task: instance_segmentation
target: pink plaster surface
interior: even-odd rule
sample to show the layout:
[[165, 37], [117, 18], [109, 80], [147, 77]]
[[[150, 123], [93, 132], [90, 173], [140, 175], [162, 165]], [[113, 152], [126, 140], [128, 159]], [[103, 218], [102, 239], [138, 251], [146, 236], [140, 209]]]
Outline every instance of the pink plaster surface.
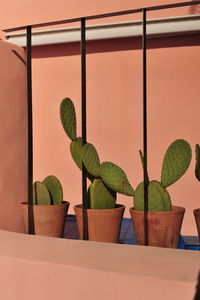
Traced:
[[[182, 2], [182, 0], [166, 0], [162, 1], [156, 0], [134, 0], [136, 1], [128, 0], [119, 1], [113, 0], [100, 0], [102, 1], [86, 0], [83, 1], [79, 0], [68, 1], [64, 0], [49, 0], [48, 2], [39, 0], [29, 1], [24, 0], [14, 1], [1, 0], [2, 7], [4, 7], [0, 15], [0, 28], [2, 29], [30, 24], [66, 19], [98, 14], [139, 8], [144, 7], [159, 5]], [[159, 17], [168, 16], [185, 15], [199, 13], [199, 7], [199, 5], [186, 7], [156, 12], [148, 12], [149, 17]], [[131, 20], [139, 18], [139, 14], [125, 17], [126, 19]], [[114, 21], [119, 21], [124, 20], [124, 17], [116, 17], [111, 20]], [[111, 19], [106, 19], [102, 20], [100, 18], [99, 22], [110, 22]]]
[[59, 239], [35, 236], [31, 236], [8, 232], [0, 230], [0, 261], [1, 271], [0, 276], [1, 286], [0, 295], [3, 300], [19, 300], [53, 300], [57, 299], [62, 300], [68, 298], [72, 300], [109, 299], [114, 299], [116, 300], [125, 299], [129, 300], [136, 299], [144, 300], [149, 299], [157, 299], [190, 300], [194, 297], [197, 278], [199, 270], [199, 259], [200, 255], [198, 251], [192, 251], [136, 246], [132, 246]]
[[[200, 142], [199, 131], [199, 79], [200, 75], [199, 36], [189, 35], [148, 41], [148, 99], [149, 149], [149, 174], [152, 179], [160, 179], [162, 160], [166, 149], [173, 140], [179, 138], [187, 139], [193, 147], [193, 160], [189, 172], [179, 181], [169, 188], [173, 204], [186, 207], [186, 213], [184, 218], [182, 234], [197, 235], [196, 228], [192, 211], [199, 206], [199, 195], [200, 187], [194, 176], [194, 144]], [[142, 146], [142, 95], [141, 91], [142, 77], [142, 64], [141, 39], [117, 39], [105, 41], [88, 42], [87, 69], [88, 134], [88, 141], [94, 143], [100, 155], [101, 161], [107, 160], [119, 164], [127, 173], [131, 183], [135, 188], [142, 179], [142, 171], [138, 151]], [[80, 48], [78, 43], [70, 44], [35, 47], [33, 51], [33, 90], [34, 134], [34, 180], [40, 180], [49, 174], [53, 174], [59, 177], [63, 185], [65, 200], [71, 202], [69, 213], [73, 213], [72, 206], [81, 202], [81, 174], [71, 159], [69, 149], [69, 141], [60, 125], [59, 114], [59, 105], [61, 100], [67, 96], [71, 97], [75, 103], [78, 117], [78, 131], [80, 136], [80, 56]], [[54, 20], [135, 8], [152, 5], [166, 4], [175, 2], [170, 0], [135, 1], [127, 0], [122, 1], [106, 0], [99, 1], [85, 0], [66, 1], [62, 0], [54, 1], [50, 0], [46, 10], [46, 3], [36, 0], [28, 3], [23, 0], [12, 3], [3, 0], [4, 9], [1, 13], [0, 28], [4, 28]], [[193, 14], [199, 14], [199, 6], [194, 6], [156, 12], [148, 13], [148, 18], [163, 17]], [[128, 208], [133, 206], [133, 200], [129, 197], [119, 195], [118, 202], [126, 205], [125, 217], [129, 217]], [[113, 22], [138, 19], [140, 15], [95, 21], [95, 23], [106, 22]]]
[[1, 159], [0, 174], [0, 228], [20, 232], [24, 232], [24, 227], [23, 223], [20, 203], [27, 200], [27, 117], [26, 94], [26, 80], [25, 57], [24, 50], [16, 46], [6, 42], [0, 41], [0, 66], [1, 70], [0, 75], [0, 117], [1, 121], [0, 134], [0, 155]]
[[[176, 183], [169, 188], [173, 204], [185, 207], [186, 213], [184, 218], [182, 234], [197, 235], [192, 209], [200, 206], [199, 201], [200, 186], [194, 176], [194, 144], [200, 142], [199, 127], [200, 94], [199, 90], [200, 66], [199, 46], [193, 46], [198, 38], [194, 36], [189, 36], [153, 40], [149, 41], [150, 47], [147, 54], [148, 64], [148, 99], [149, 151], [149, 178], [160, 180], [162, 162], [166, 149], [173, 140], [180, 138], [187, 139], [193, 149], [193, 159], [189, 171]], [[87, 68], [87, 127], [88, 141], [95, 145], [102, 161], [111, 161], [122, 167], [126, 172], [130, 181], [134, 188], [143, 180], [142, 168], [138, 152], [142, 147], [142, 54], [138, 40], [121, 39], [123, 40], [105, 41], [88, 43]], [[34, 177], [39, 180], [49, 174], [55, 174], [60, 179], [64, 189], [64, 199], [72, 203], [69, 213], [73, 213], [72, 206], [81, 203], [81, 173], [72, 161], [69, 149], [70, 141], [66, 136], [59, 119], [59, 106], [62, 99], [68, 96], [74, 101], [77, 112], [78, 124], [78, 133], [80, 137], [80, 101], [81, 97], [80, 80], [80, 64], [79, 45], [75, 44], [34, 48], [33, 72], [34, 146]], [[118, 203], [123, 203], [127, 207], [125, 216], [129, 217], [129, 208], [133, 206], [133, 199], [129, 197], [118, 195]], [[117, 51], [113, 51], [113, 45], [117, 47]]]

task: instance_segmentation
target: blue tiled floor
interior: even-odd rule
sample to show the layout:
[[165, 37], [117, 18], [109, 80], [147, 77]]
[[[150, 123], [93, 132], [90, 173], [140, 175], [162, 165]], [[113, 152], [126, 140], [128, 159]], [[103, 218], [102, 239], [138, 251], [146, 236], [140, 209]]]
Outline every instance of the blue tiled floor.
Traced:
[[[133, 228], [132, 222], [130, 218], [123, 218], [120, 234], [119, 243], [125, 244], [136, 245], [137, 245], [135, 235]], [[66, 219], [65, 227], [64, 232], [64, 238], [73, 239], [79, 239], [78, 229], [77, 228], [76, 219], [74, 215], [68, 215]], [[180, 236], [178, 247], [179, 249], [198, 250], [200, 251], [200, 243], [198, 237], [194, 236]]]

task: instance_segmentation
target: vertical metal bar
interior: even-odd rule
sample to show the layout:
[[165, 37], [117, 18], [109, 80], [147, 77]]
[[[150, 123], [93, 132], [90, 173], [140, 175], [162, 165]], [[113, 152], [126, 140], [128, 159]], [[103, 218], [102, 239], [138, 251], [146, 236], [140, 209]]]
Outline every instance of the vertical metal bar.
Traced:
[[31, 26], [27, 26], [26, 31], [26, 48], [27, 70], [27, 101], [28, 123], [28, 233], [31, 234], [35, 234], [34, 226], [33, 209], [33, 195], [32, 191], [33, 179], [33, 146], [32, 115], [32, 56], [31, 49], [32, 45], [31, 40], [32, 30]]
[[149, 185], [147, 166], [147, 66], [146, 51], [147, 47], [146, 24], [146, 9], [143, 9], [143, 32], [142, 39], [143, 59], [143, 145], [144, 165], [144, 244], [147, 245], [149, 244], [148, 231], [148, 183]]
[[[82, 102], [81, 100], [82, 110], [82, 144], [83, 146], [86, 142], [86, 33], [85, 22], [85, 18], [81, 18], [81, 92], [81, 96]], [[88, 230], [87, 223], [88, 225], [87, 218], [87, 181], [86, 170], [84, 165], [82, 161], [82, 196], [83, 216], [83, 240], [87, 240], [88, 238]]]

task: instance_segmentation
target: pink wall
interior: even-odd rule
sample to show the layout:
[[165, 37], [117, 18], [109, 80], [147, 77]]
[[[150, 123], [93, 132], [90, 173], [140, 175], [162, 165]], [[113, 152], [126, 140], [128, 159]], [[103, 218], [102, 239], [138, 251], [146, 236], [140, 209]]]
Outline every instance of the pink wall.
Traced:
[[[117, 51], [111, 51], [113, 42], [109, 41], [88, 43], [89, 54], [87, 56], [87, 90], [88, 112], [88, 141], [94, 143], [100, 155], [101, 161], [111, 161], [120, 165], [127, 173], [131, 183], [135, 187], [142, 179], [142, 170], [138, 152], [142, 145], [142, 96], [141, 85], [142, 75], [141, 71], [142, 56], [136, 40], [113, 41], [117, 46]], [[150, 178], [160, 180], [161, 166], [165, 150], [172, 141], [178, 138], [183, 138], [189, 141], [194, 149], [195, 143], [199, 142], [199, 118], [198, 113], [200, 108], [198, 83], [200, 72], [198, 67], [200, 63], [199, 46], [193, 46], [197, 41], [194, 35], [179, 38], [150, 41], [148, 53], [148, 94], [149, 154], [149, 172]], [[50, 46], [50, 51], [43, 47], [34, 48], [33, 72], [34, 95], [34, 128], [35, 144], [34, 149], [35, 157], [34, 170], [35, 178], [41, 179], [51, 173], [59, 177], [64, 187], [64, 195], [66, 200], [71, 202], [70, 212], [73, 212], [72, 206], [81, 202], [81, 175], [71, 158], [69, 150], [69, 140], [62, 129], [59, 118], [59, 105], [61, 100], [67, 96], [72, 98], [75, 103], [78, 117], [78, 131], [80, 136], [80, 56], [76, 55], [79, 48], [75, 43], [71, 45]], [[182, 234], [196, 234], [196, 229], [192, 209], [199, 206], [199, 184], [194, 177], [194, 151], [193, 160], [189, 172], [179, 181], [169, 188], [173, 204], [187, 207]], [[119, 195], [118, 202], [124, 203], [128, 209], [133, 203], [132, 198]], [[100, 44], [100, 53], [96, 53]], [[129, 213], [127, 208], [126, 214], [128, 218]], [[70, 48], [70, 55], [66, 54]]]
[[70, 240], [58, 239], [45, 237], [16, 234], [9, 232], [0, 231], [0, 238], [1, 242], [0, 255], [1, 273], [0, 271], [1, 289], [0, 294], [2, 299], [7, 300], [36, 300], [64, 300], [67, 298], [74, 300], [107, 299], [114, 299], [119, 300], [124, 298], [128, 300], [137, 299], [144, 300], [148, 299], [177, 300], [190, 300], [194, 298], [195, 290], [199, 269], [199, 255], [198, 251], [190, 251], [149, 247], [121, 245]]
[[17, 46], [0, 40], [0, 67], [1, 71], [0, 76], [0, 118], [1, 122], [0, 133], [0, 155], [1, 159], [0, 174], [0, 228], [3, 229], [19, 232], [24, 232], [24, 226], [22, 218], [21, 206], [21, 202], [27, 201], [27, 126], [26, 86], [26, 77], [25, 54], [23, 50]]
[[[139, 159], [138, 151], [142, 146], [142, 122], [141, 65], [142, 59], [139, 40], [125, 39], [112, 41], [92, 42], [88, 43], [87, 70], [88, 126], [88, 141], [94, 143], [100, 155], [101, 161], [109, 160], [118, 164], [126, 171], [134, 188], [142, 179], [142, 170]], [[198, 36], [191, 36], [160, 40], [149, 41], [148, 62], [149, 144], [149, 172], [152, 179], [159, 179], [162, 159], [167, 146], [176, 138], [185, 138], [193, 145], [199, 141], [198, 127], [199, 95], [198, 83], [200, 59], [199, 55]], [[59, 105], [62, 98], [69, 96], [75, 101], [78, 117], [78, 126], [80, 134], [80, 67], [79, 44], [71, 44], [46, 47], [38, 47], [34, 49], [33, 72], [34, 147], [34, 178], [41, 181], [47, 174], [53, 174], [59, 177], [64, 187], [65, 200], [71, 201], [70, 212], [73, 212], [72, 206], [81, 202], [81, 174], [71, 159], [69, 151], [69, 142], [60, 124], [59, 115]], [[0, 27], [3, 28], [58, 19], [63, 19], [80, 16], [140, 7], [140, 6], [173, 3], [169, 0], [161, 3], [157, 0], [133, 2], [129, 0], [119, 1], [105, 1], [98, 2], [89, 0], [83, 1], [76, 0], [66, 4], [64, 0], [48, 2], [48, 10], [45, 2], [41, 2], [37, 6], [37, 0], [30, 3], [23, 1], [12, 3], [12, 7], [6, 2], [0, 20]], [[193, 208], [199, 207], [199, 184], [195, 181], [193, 173], [194, 165], [194, 159], [189, 171], [181, 180], [169, 188], [173, 203], [187, 208], [183, 226], [183, 234], [196, 234], [196, 229], [192, 212]], [[149, 13], [148, 18], [197, 13], [198, 7], [193, 8], [185, 7], [174, 10]], [[119, 195], [118, 202], [124, 203], [128, 208], [133, 206], [132, 198]], [[120, 17], [111, 21], [125, 20], [128, 18]], [[130, 216], [127, 209], [126, 216]]]
[[[23, 25], [28, 24], [40, 23], [42, 22], [66, 19], [71, 18], [83, 16], [96, 14], [105, 13], [112, 11], [116, 11], [132, 9], [149, 6], [160, 5], [172, 3], [184, 2], [181, 0], [175, 0], [177, 1], [169, 0], [162, 1], [156, 0], [134, 0], [136, 1], [128, 0], [119, 1], [113, 0], [103, 0], [99, 1], [89, 0], [83, 0], [85, 1], [77, 0], [70, 1], [62, 0], [56, 0], [58, 1], [51, 0], [47, 1], [33, 0], [26, 1], [26, 0], [13, 1], [1, 0], [1, 4], [3, 8], [1, 13], [0, 24], [1, 29]], [[167, 14], [169, 15], [188, 14], [194, 13], [199, 11], [199, 6], [193, 7], [185, 7], [177, 9], [167, 10], [168, 11], [153, 12], [149, 13], [149, 17], [161, 17]], [[115, 20], [124, 20], [124, 17], [120, 17]], [[130, 16], [131, 20], [136, 17]], [[98, 22], [102, 22], [101, 20]]]

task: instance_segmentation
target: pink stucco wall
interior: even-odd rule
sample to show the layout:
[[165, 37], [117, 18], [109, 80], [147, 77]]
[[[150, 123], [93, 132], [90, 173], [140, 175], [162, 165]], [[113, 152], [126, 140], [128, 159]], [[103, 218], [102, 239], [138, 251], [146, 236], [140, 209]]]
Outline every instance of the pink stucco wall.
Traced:
[[[0, 29], [27, 24], [41, 23], [42, 22], [58, 20], [103, 13], [114, 11], [133, 9], [143, 7], [173, 3], [184, 2], [181, 0], [163, 0], [165, 1], [157, 0], [133, 0], [118, 0], [120, 1], [112, 0], [103, 0], [99, 1], [89, 0], [83, 0], [85, 1], [77, 0], [70, 1], [60, 0], [55, 1], [53, 0], [49, 0], [47, 5], [47, 2], [38, 0], [32, 1], [21, 0], [17, 1], [12, 1], [2, 0], [1, 3], [3, 8], [4, 8], [1, 14], [0, 25]], [[199, 11], [199, 6], [193, 7], [185, 7], [171, 10], [167, 10], [167, 15], [190, 14]], [[149, 13], [149, 17], [161, 16], [166, 16], [166, 11], [161, 11], [159, 12], [153, 12]], [[123, 20], [125, 17], [119, 17], [115, 20]], [[130, 16], [129, 19], [135, 19], [136, 16]]]
[[0, 294], [1, 299], [8, 300], [53, 300], [55, 299], [64, 300], [68, 298], [72, 300], [90, 300], [113, 299], [117, 300], [124, 299], [130, 300], [134, 299], [143, 300], [149, 299], [176, 300], [190, 300], [194, 298], [199, 268], [199, 255], [198, 251], [190, 251], [149, 247], [111, 244], [60, 239], [37, 236], [24, 235], [7, 232], [0, 230], [0, 237], [1, 242], [0, 253], [0, 260], [1, 270], [0, 274], [1, 286]]
[[[139, 40], [125, 39], [121, 40], [94, 42], [88, 43], [87, 67], [88, 134], [88, 141], [94, 143], [100, 155], [101, 161], [109, 160], [120, 165], [126, 172], [134, 188], [142, 179], [142, 170], [139, 158], [138, 151], [142, 146], [142, 95], [141, 91], [142, 75], [141, 71], [142, 63], [140, 44]], [[198, 132], [199, 122], [198, 114], [199, 110], [199, 93], [198, 84], [200, 59], [199, 55], [198, 36], [190, 36], [186, 37], [158, 39], [153, 41], [149, 41], [148, 60], [148, 79], [149, 165], [149, 174], [152, 179], [160, 179], [161, 165], [165, 150], [174, 139], [181, 138], [187, 139], [193, 147], [200, 139]], [[34, 178], [40, 180], [50, 173], [59, 177], [64, 187], [64, 196], [66, 200], [71, 202], [71, 214], [73, 205], [81, 202], [81, 174], [71, 159], [69, 151], [69, 142], [60, 124], [59, 115], [59, 105], [62, 98], [69, 96], [75, 101], [78, 117], [78, 130], [80, 135], [80, 67], [79, 44], [73, 44], [33, 48], [33, 100], [34, 122]], [[98, 2], [89, 0], [82, 2], [77, 0], [69, 3], [61, 1], [49, 1], [48, 10], [43, 8], [44, 2], [37, 6], [37, 1], [27, 4], [22, 2], [13, 4], [12, 9], [5, 4], [5, 14], [0, 20], [0, 27], [3, 28], [58, 19], [62, 19], [111, 11], [134, 8], [149, 5], [164, 4], [156, 0], [148, 1], [104, 1]], [[196, 234], [195, 224], [192, 212], [193, 208], [199, 207], [199, 195], [200, 188], [194, 177], [194, 158], [189, 172], [178, 182], [169, 188], [174, 204], [183, 206], [187, 209], [183, 226], [182, 234]], [[181, 9], [148, 14], [149, 17], [162, 17], [172, 15], [182, 15], [196, 12], [191, 8], [186, 7]], [[129, 209], [133, 204], [132, 199], [124, 196], [118, 196], [118, 202], [124, 203]], [[111, 21], [127, 20], [121, 17]], [[166, 1], [163, 3], [171, 3], [174, 1]], [[129, 216], [128, 209], [125, 215]]]
[[0, 131], [0, 155], [1, 159], [0, 168], [0, 228], [12, 231], [20, 232], [24, 232], [24, 226], [22, 218], [21, 205], [21, 201], [27, 201], [27, 126], [26, 84], [26, 71], [25, 52], [19, 47], [0, 40], [0, 67], [1, 71], [0, 76], [0, 118], [1, 122]]
[[[112, 43], [108, 41], [88, 43], [89, 52], [87, 60], [88, 141], [94, 143], [100, 155], [101, 161], [111, 161], [120, 165], [127, 173], [130, 180], [134, 187], [142, 180], [142, 170], [138, 152], [142, 145], [142, 94], [141, 85], [142, 79], [141, 66], [142, 58], [140, 49], [134, 49], [134, 41], [128, 40], [124, 43], [117, 41], [118, 51], [106, 51]], [[52, 173], [59, 177], [64, 187], [64, 195], [66, 200], [72, 202], [70, 213], [73, 205], [81, 202], [81, 175], [71, 158], [69, 150], [69, 140], [62, 129], [59, 118], [59, 103], [66, 95], [74, 100], [78, 117], [78, 131], [80, 136], [80, 56], [75, 54], [78, 46], [74, 45], [50, 47], [50, 52], [44, 47], [40, 49], [36, 48], [33, 52], [35, 58], [33, 62], [34, 110], [34, 128], [35, 144], [34, 148], [35, 158], [34, 169], [35, 178], [41, 178]], [[148, 51], [148, 100], [149, 148], [149, 174], [152, 179], [160, 179], [162, 160], [166, 149], [171, 142], [178, 138], [184, 138], [191, 143], [193, 150], [195, 143], [199, 142], [199, 98], [198, 79], [200, 75], [198, 66], [200, 63], [199, 46], [186, 46], [179, 47], [180, 40], [176, 38], [170, 47], [159, 48], [164, 42], [160, 40], [151, 42], [151, 47]], [[169, 188], [174, 204], [186, 207], [186, 213], [183, 226], [183, 234], [196, 234], [196, 230], [192, 210], [199, 205], [199, 184], [194, 177], [194, 151], [193, 160], [188, 173], [179, 181]], [[132, 198], [119, 195], [118, 202], [122, 202], [128, 208], [133, 206]], [[95, 48], [100, 45], [101, 53], [96, 53]], [[72, 50], [70, 55], [65, 55], [68, 49]], [[128, 209], [125, 215], [129, 216]]]

